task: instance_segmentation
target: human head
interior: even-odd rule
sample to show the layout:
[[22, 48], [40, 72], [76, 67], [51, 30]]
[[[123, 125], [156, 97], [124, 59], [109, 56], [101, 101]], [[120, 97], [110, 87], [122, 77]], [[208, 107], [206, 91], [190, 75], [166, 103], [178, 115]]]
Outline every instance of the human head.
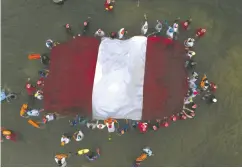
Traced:
[[85, 20], [84, 25], [84, 26], [88, 26], [86, 25], [88, 24]]

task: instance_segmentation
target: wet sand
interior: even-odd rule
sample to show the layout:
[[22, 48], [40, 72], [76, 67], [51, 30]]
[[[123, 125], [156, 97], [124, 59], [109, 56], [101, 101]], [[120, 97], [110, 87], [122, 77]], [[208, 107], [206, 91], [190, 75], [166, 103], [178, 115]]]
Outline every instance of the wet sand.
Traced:
[[[115, 11], [111, 14], [104, 12], [102, 0], [67, 0], [64, 6], [55, 5], [49, 0], [2, 0], [2, 55], [1, 62], [2, 72], [1, 76], [2, 80], [1, 87], [19, 93], [19, 99], [11, 103], [3, 103], [1, 108], [1, 126], [14, 130], [20, 134], [20, 141], [16, 143], [7, 142], [1, 143], [1, 166], [55, 166], [54, 155], [61, 152], [74, 152], [78, 149], [101, 147], [102, 156], [98, 161], [91, 163], [81, 157], [73, 157], [68, 160], [68, 166], [131, 166], [132, 162], [140, 153], [143, 146], [150, 146], [156, 155], [148, 159], [142, 166], [241, 166], [242, 150], [242, 88], [241, 84], [242, 80], [242, 30], [242, 0], [182, 0], [141, 0], [138, 8], [135, 0], [117, 0]], [[199, 108], [195, 119], [175, 123], [170, 127], [155, 133], [150, 132], [145, 135], [140, 135], [134, 131], [121, 137], [117, 136], [113, 137], [112, 141], [108, 141], [107, 131], [89, 131], [83, 128], [85, 139], [79, 143], [72, 143], [64, 148], [60, 146], [60, 136], [65, 132], [73, 132], [81, 127], [70, 128], [66, 118], [49, 124], [46, 128], [39, 130], [31, 127], [26, 120], [19, 117], [19, 110], [22, 103], [28, 102], [28, 98], [23, 90], [27, 78], [37, 79], [37, 72], [42, 66], [39, 61], [29, 61], [26, 56], [30, 53], [43, 53], [48, 52], [45, 46], [45, 40], [51, 38], [61, 42], [68, 39], [63, 28], [64, 24], [69, 23], [74, 26], [76, 32], [80, 31], [80, 25], [88, 16], [92, 17], [90, 32], [94, 33], [99, 28], [109, 31], [116, 31], [125, 26], [129, 31], [129, 35], [138, 35], [144, 12], [148, 15], [149, 24], [154, 26], [157, 19], [166, 19], [172, 21], [178, 16], [186, 20], [190, 15], [193, 19], [192, 30], [186, 33], [181, 33], [183, 37], [193, 33], [195, 27], [207, 27], [207, 33], [205, 37], [197, 42], [195, 48], [197, 54], [195, 59], [198, 63], [196, 70], [201, 73], [206, 73], [210, 79], [218, 84], [218, 103], [210, 107], [198, 99]], [[31, 103], [36, 107], [40, 107], [41, 103]]]

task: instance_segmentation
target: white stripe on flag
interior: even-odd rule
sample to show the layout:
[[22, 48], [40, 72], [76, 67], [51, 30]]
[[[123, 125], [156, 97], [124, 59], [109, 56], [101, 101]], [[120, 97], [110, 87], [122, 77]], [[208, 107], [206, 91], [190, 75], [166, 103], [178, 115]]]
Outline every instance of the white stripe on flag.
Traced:
[[99, 47], [99, 51], [98, 56], [94, 81], [92, 97], [93, 115], [93, 119], [105, 119], [109, 117], [120, 119], [128, 119], [139, 120], [142, 118], [143, 98], [143, 89], [144, 77], [146, 54], [147, 38], [142, 36], [137, 36], [127, 40], [122, 40], [106, 38], [103, 38], [101, 43]]

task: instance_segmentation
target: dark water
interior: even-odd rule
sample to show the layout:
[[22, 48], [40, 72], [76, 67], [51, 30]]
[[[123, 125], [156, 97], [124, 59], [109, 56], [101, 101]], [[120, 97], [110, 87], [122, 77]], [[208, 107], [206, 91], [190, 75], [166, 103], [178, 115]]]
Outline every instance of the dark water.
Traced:
[[[18, 100], [9, 104], [4, 103], [1, 110], [2, 118], [2, 126], [17, 131], [21, 136], [21, 140], [17, 143], [4, 142], [1, 146], [2, 153], [1, 160], [2, 166], [55, 166], [54, 157], [56, 153], [74, 151], [78, 149], [101, 147], [102, 157], [96, 162], [90, 163], [81, 157], [73, 157], [68, 160], [68, 166], [131, 166], [131, 162], [139, 155], [143, 146], [149, 146], [154, 150], [155, 156], [148, 159], [143, 165], [148, 166], [242, 166], [242, 85], [242, 65], [242, 26], [241, 22], [242, 12], [242, 0], [236, 0], [141, 0], [138, 8], [135, 0], [117, 0], [115, 11], [111, 14], [103, 11], [103, 0], [68, 0], [64, 6], [53, 5], [51, 0], [2, 0], [2, 35], [2, 75], [1, 87], [17, 92], [21, 95]], [[90, 132], [84, 129], [85, 139], [79, 143], [72, 143], [64, 148], [60, 147], [60, 137], [63, 132], [74, 132], [74, 128], [70, 128], [66, 119], [51, 123], [44, 129], [38, 131], [29, 125], [26, 120], [19, 117], [19, 111], [21, 104], [29, 100], [24, 93], [24, 85], [27, 78], [37, 79], [37, 71], [41, 66], [38, 61], [28, 61], [27, 56], [30, 52], [40, 53], [47, 52], [45, 45], [45, 40], [51, 38], [60, 41], [66, 41], [67, 37], [64, 32], [63, 25], [68, 22], [73, 25], [76, 32], [80, 31], [80, 25], [88, 16], [92, 17], [91, 33], [100, 28], [109, 31], [117, 30], [122, 27], [126, 27], [131, 35], [139, 34], [140, 26], [144, 13], [148, 14], [149, 24], [155, 23], [156, 19], [162, 19], [173, 20], [178, 16], [185, 20], [190, 15], [193, 19], [192, 28], [205, 26], [208, 30], [206, 37], [197, 42], [196, 48], [197, 72], [206, 73], [210, 79], [217, 83], [219, 88], [217, 93], [218, 103], [212, 106], [205, 105], [201, 101], [196, 119], [176, 123], [167, 129], [163, 129], [156, 133], [150, 133], [143, 135], [133, 132], [121, 137], [113, 137], [112, 141], [108, 141], [106, 131], [96, 131]], [[191, 31], [183, 35], [188, 36]], [[37, 107], [41, 105], [33, 104]]]

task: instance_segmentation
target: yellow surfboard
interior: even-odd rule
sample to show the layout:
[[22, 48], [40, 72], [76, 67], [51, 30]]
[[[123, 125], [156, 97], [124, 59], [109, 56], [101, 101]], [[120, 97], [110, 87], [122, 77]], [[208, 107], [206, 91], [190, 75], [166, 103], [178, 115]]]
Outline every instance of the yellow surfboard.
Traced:
[[79, 156], [80, 155], [86, 154], [91, 150], [88, 149], [82, 149], [77, 152]]

